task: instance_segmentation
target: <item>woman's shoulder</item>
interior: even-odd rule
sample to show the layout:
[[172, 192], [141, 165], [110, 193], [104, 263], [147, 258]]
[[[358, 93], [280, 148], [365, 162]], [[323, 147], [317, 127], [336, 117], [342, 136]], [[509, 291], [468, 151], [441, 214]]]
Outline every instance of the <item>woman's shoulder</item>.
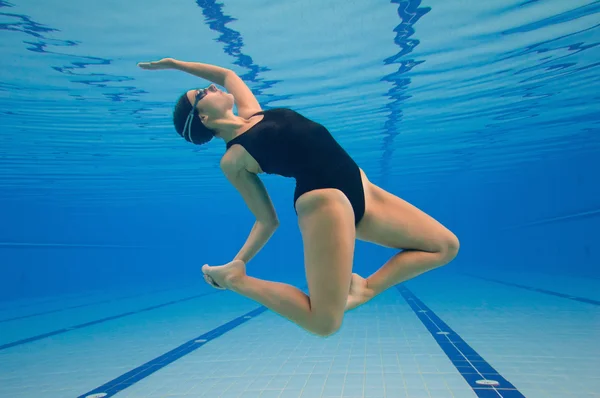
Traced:
[[245, 164], [245, 156], [246, 152], [242, 145], [234, 145], [227, 149], [221, 158], [220, 162], [220, 166], [223, 171], [227, 171], [238, 170], [244, 168]]

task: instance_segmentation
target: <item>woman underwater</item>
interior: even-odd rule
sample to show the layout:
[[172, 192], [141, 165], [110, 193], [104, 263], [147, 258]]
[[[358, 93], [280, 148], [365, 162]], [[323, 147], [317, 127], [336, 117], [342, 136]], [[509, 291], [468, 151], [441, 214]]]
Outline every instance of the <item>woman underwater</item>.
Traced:
[[[459, 242], [456, 236], [437, 221], [407, 202], [370, 182], [365, 173], [336, 141], [325, 127], [288, 108], [263, 110], [248, 86], [231, 70], [208, 64], [165, 58], [155, 62], [142, 62], [137, 65], [146, 70], [176, 69], [215, 83], [206, 88], [188, 90], [179, 99], [174, 110], [173, 119], [176, 131], [190, 143], [201, 145], [217, 137], [225, 142], [226, 150], [220, 162], [220, 167], [226, 178], [240, 193], [256, 220], [244, 245], [232, 261], [224, 265], [201, 267], [205, 280], [215, 288], [228, 289], [254, 300], [316, 335], [329, 336], [340, 329], [345, 311], [358, 307], [392, 286], [450, 262], [458, 254]], [[258, 176], [261, 172], [296, 178], [294, 205], [304, 245], [305, 269], [309, 295], [291, 285], [258, 279], [247, 275], [245, 266], [268, 241], [279, 225], [278, 217], [265, 187]], [[400, 250], [378, 270], [366, 279], [352, 272], [355, 243], [357, 239]], [[227, 92], [220, 90], [215, 84], [225, 88]], [[238, 114], [233, 111], [235, 103]]]

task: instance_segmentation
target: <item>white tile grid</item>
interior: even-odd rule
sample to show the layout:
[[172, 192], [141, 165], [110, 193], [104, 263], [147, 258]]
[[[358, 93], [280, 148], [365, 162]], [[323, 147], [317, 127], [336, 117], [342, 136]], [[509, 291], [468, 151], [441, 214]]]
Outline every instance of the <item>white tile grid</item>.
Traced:
[[600, 366], [600, 346], [596, 343], [600, 332], [600, 310], [595, 306], [529, 291], [505, 286], [461, 276], [444, 275], [444, 279], [431, 275], [408, 282], [408, 287], [504, 377], [528, 398], [544, 398], [555, 395], [567, 398], [598, 394], [600, 390], [600, 374], [596, 371]]
[[[266, 396], [279, 393], [281, 397], [359, 397], [396, 396], [441, 398], [446, 397], [471, 397], [475, 395], [400, 296], [393, 289], [369, 304], [348, 314], [341, 332], [327, 340], [311, 336], [280, 317], [268, 312], [163, 369], [122, 392], [119, 396]], [[137, 331], [126, 330], [132, 320], [107, 325], [76, 339], [52, 339], [22, 346], [17, 356], [7, 350], [0, 353], [0, 364], [6, 364], [9, 372], [1, 372], [0, 396], [22, 397], [37, 396], [43, 391], [45, 397], [60, 397], [76, 395], [97, 385], [98, 372], [124, 373], [143, 362], [135, 361], [135, 366], [122, 365], [126, 357], [137, 359], [149, 350], [156, 356], [168, 351], [166, 340], [173, 337], [173, 331], [180, 329], [186, 310], [175, 311], [175, 320], [173, 325], [173, 311], [161, 318], [134, 315]], [[474, 322], [469, 322], [474, 313], [458, 293], [447, 289], [443, 302], [450, 303], [447, 315], [438, 314], [448, 323], [459, 322], [471, 337], [469, 344], [475, 341], [485, 349], [500, 347], [491, 364], [505, 376], [507, 372], [515, 376], [507, 378], [520, 389], [529, 389], [528, 398], [557, 396], [572, 397], [597, 395], [588, 383], [577, 383], [581, 389], [565, 388], [577, 381], [563, 373], [578, 368], [577, 379], [600, 381], [594, 371], [598, 366], [597, 356], [562, 356], [558, 362], [554, 350], [563, 351], [568, 336], [573, 336], [570, 347], [581, 351], [591, 347], [588, 340], [578, 344], [576, 339], [585, 338], [576, 321], [571, 330], [564, 321], [564, 316], [574, 317], [573, 313], [554, 301], [551, 314], [559, 314], [558, 319], [543, 316], [546, 322], [556, 321], [550, 329], [561, 330], [555, 345], [540, 340], [536, 355], [526, 356], [513, 353], [534, 346], [528, 336], [536, 327], [523, 322], [533, 314], [527, 308], [513, 305], [516, 301], [502, 311], [489, 299], [478, 305]], [[228, 299], [220, 298], [209, 305], [222, 309], [213, 308], [211, 319], [224, 310], [230, 314], [240, 303], [231, 294]], [[192, 360], [198, 354], [199, 363], [170, 376], [166, 372]], [[147, 380], [159, 380], [157, 385], [136, 392]], [[110, 332], [121, 327], [121, 333], [109, 335], [104, 344], [102, 335]], [[95, 344], [84, 352], [77, 343]], [[515, 335], [514, 322], [521, 326], [522, 334]], [[108, 356], [95, 355], [94, 349], [103, 350]], [[492, 307], [487, 316], [482, 317], [481, 310]], [[171, 380], [181, 380], [183, 376], [188, 382], [176, 382], [176, 389]], [[586, 321], [588, 313], [583, 311], [581, 321]], [[73, 364], [78, 365], [78, 372], [73, 372]], [[222, 316], [224, 322], [233, 317]], [[135, 344], [153, 337], [144, 344]], [[236, 376], [220, 377], [225, 373]], [[476, 295], [482, 293], [472, 287]], [[73, 354], [66, 360], [65, 353]], [[139, 325], [148, 327], [139, 331]], [[543, 383], [544, 389], [535, 388]], [[534, 366], [538, 374], [530, 371]], [[251, 303], [247, 309], [256, 308]]]
[[[230, 292], [225, 292], [114, 320], [0, 351], [0, 397], [22, 398], [37, 397], [43, 392], [45, 398], [62, 398], [79, 395], [99, 386], [163, 354], [185, 342], [211, 330], [257, 307], [256, 303]], [[117, 301], [112, 313], [121, 313], [122, 309]]]
[[290, 322], [271, 312], [267, 312], [164, 368], [120, 393], [118, 397], [139, 398], [180, 397], [294, 397], [298, 398], [335, 397], [384, 397], [470, 398], [476, 396], [399, 294], [395, 290], [390, 290], [370, 303], [347, 314], [341, 331], [335, 335], [325, 339], [311, 335]]

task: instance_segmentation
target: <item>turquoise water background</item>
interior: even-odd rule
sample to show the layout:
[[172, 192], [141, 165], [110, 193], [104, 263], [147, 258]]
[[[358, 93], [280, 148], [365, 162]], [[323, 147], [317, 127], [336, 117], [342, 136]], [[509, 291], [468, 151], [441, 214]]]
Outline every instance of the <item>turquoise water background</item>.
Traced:
[[[256, 303], [231, 293], [212, 290], [201, 279], [200, 266], [228, 263], [244, 243], [255, 219], [217, 167], [226, 146], [218, 139], [202, 147], [188, 144], [174, 132], [170, 118], [175, 101], [187, 89], [207, 86], [207, 82], [179, 71], [143, 71], [135, 64], [167, 57], [215, 64], [235, 70], [246, 81], [265, 109], [288, 106], [326, 126], [374, 183], [419, 207], [451, 229], [461, 240], [461, 253], [451, 264], [405, 284], [410, 292], [393, 289], [347, 316], [340, 334], [325, 340], [310, 336], [268, 310], [225, 334], [118, 392], [117, 396], [290, 396], [457, 397], [488, 396], [599, 397], [600, 381], [597, 375], [600, 285], [600, 130], [600, 2], [587, 0], [317, 1], [283, 2], [242, 0], [159, 2], [1, 0], [0, 7], [2, 62], [0, 77], [0, 396], [79, 397], [189, 340], [258, 308]], [[249, 275], [305, 286], [302, 244], [292, 204], [294, 180], [262, 175], [282, 224], [265, 248], [247, 265]], [[505, 396], [496, 389], [478, 391], [459, 366], [441, 367], [449, 358], [409, 302], [412, 293], [512, 384]], [[334, 372], [290, 366], [316, 356], [326, 363], [345, 346], [364, 359], [364, 368]], [[358, 241], [354, 270], [366, 277], [395, 252]], [[427, 358], [428, 368], [406, 366], [386, 378], [385, 366], [371, 364], [366, 346], [380, 353], [397, 352], [396, 358]], [[319, 381], [321, 373], [347, 375], [337, 381], [289, 384], [296, 375]], [[254, 382], [262, 377], [289, 377], [275, 387]], [[383, 381], [365, 382], [374, 365]], [[189, 387], [185, 392], [156, 389], [170, 384]], [[347, 374], [364, 377], [362, 384], [349, 384]]]

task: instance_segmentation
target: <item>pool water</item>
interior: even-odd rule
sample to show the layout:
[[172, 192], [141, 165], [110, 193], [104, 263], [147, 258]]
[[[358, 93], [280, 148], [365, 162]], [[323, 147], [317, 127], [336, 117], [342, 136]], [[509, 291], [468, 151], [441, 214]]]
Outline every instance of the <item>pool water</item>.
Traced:
[[[205, 0], [174, 2], [62, 1], [0, 0], [2, 62], [0, 79], [0, 397], [280, 397], [541, 398], [600, 397], [600, 251], [598, 243], [600, 220], [600, 63], [600, 1], [512, 0], [275, 1]], [[229, 263], [247, 239], [255, 218], [218, 167], [226, 146], [218, 138], [203, 146], [190, 145], [175, 133], [171, 116], [176, 99], [188, 89], [206, 86], [209, 82], [175, 70], [146, 71], [136, 64], [165, 57], [213, 64], [232, 69], [245, 80], [265, 110], [287, 106], [326, 126], [375, 184], [418, 207], [452, 230], [461, 241], [460, 253], [450, 264], [393, 287], [345, 316], [341, 330], [325, 339], [311, 334], [258, 303], [230, 291], [215, 290], [205, 283], [199, 267]], [[307, 292], [302, 241], [293, 204], [294, 180], [271, 175], [260, 175], [280, 218], [280, 228], [246, 268], [249, 275], [293, 285]], [[366, 278], [398, 251], [358, 240], [353, 270]]]

